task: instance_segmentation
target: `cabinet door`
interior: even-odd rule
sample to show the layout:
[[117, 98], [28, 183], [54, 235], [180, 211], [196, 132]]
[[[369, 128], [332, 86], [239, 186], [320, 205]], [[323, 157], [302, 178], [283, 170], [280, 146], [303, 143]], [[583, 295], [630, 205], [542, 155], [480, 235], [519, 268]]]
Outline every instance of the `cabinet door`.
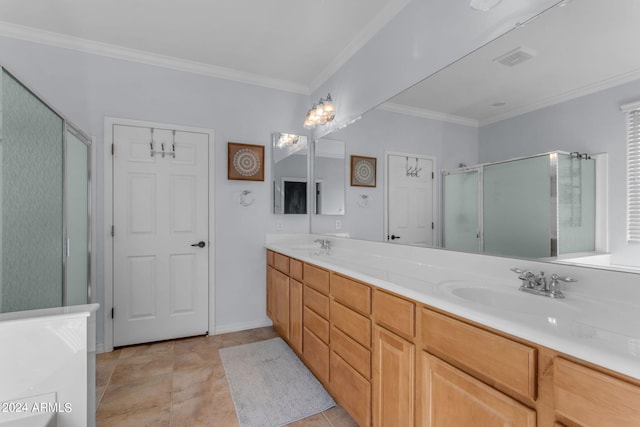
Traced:
[[597, 426], [636, 427], [640, 424], [640, 387], [562, 358], [555, 358], [553, 375], [554, 381], [554, 405], [556, 414], [575, 424], [585, 426]]
[[415, 376], [414, 345], [377, 325], [374, 330], [374, 361], [373, 365], [374, 395], [373, 412], [374, 426], [396, 427], [413, 426], [414, 416], [414, 380]]
[[278, 270], [273, 270], [272, 282], [274, 297], [274, 327], [278, 333], [287, 341], [289, 338], [289, 277]]
[[267, 266], [266, 275], [266, 309], [267, 315], [274, 323], [275, 328], [275, 293], [273, 287], [273, 282], [274, 268], [270, 266]]
[[421, 358], [422, 367], [421, 390], [421, 408], [422, 418], [420, 425], [427, 427], [473, 427], [477, 426], [490, 427], [508, 427], [513, 426], [536, 427], [536, 412], [531, 409], [428, 353], [422, 351]]
[[298, 281], [291, 278], [290, 280], [289, 295], [289, 338], [291, 346], [296, 353], [300, 354], [302, 350], [302, 339], [303, 293], [302, 294], [303, 285]]

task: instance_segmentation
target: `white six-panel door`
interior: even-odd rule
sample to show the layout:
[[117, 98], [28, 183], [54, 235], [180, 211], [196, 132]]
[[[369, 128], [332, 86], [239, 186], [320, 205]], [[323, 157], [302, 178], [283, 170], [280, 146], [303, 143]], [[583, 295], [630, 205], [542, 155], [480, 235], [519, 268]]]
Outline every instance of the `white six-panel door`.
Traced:
[[434, 163], [433, 159], [425, 156], [387, 154], [387, 192], [388, 196], [387, 209], [387, 242], [399, 244], [410, 244], [426, 246], [433, 246], [433, 227]]
[[[209, 231], [208, 226], [209, 203], [208, 164], [209, 136], [203, 133], [176, 131], [138, 126], [115, 125], [113, 131], [114, 153], [114, 255], [114, 346], [119, 346], [203, 334], [208, 330]], [[153, 134], [153, 151], [151, 145]]]

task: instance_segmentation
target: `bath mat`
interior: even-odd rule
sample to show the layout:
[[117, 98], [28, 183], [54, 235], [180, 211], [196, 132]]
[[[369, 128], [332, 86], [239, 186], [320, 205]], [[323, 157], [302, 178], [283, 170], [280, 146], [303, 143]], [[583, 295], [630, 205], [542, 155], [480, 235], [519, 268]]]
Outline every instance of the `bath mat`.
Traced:
[[240, 427], [275, 427], [285, 425], [321, 412], [335, 406], [334, 401], [319, 382], [281, 338], [275, 338], [268, 340], [226, 348], [219, 350], [239, 422]]

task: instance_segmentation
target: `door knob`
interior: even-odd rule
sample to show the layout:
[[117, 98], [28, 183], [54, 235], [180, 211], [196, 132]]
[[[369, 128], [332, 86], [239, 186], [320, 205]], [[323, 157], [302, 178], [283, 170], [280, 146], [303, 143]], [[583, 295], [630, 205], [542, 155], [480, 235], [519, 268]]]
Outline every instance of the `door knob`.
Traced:
[[194, 247], [204, 248], [206, 245], [207, 244], [203, 241], [200, 241], [200, 242], [192, 244], [191, 246]]
[[400, 239], [400, 236], [392, 235], [390, 237], [391, 240]]

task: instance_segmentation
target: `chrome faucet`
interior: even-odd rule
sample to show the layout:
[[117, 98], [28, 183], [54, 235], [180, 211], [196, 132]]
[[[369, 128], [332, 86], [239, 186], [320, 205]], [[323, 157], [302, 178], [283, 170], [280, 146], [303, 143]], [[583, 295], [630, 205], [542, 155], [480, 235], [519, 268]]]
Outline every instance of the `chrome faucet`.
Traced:
[[537, 275], [530, 271], [517, 268], [513, 268], [510, 270], [520, 275], [518, 277], [522, 282], [519, 290], [529, 293], [554, 298], [564, 298], [565, 296], [560, 289], [560, 281], [567, 282], [577, 282], [577, 280], [570, 276], [561, 276], [552, 273], [550, 282], [548, 282], [543, 272]]
[[321, 249], [327, 252], [330, 250], [330, 244], [331, 244], [330, 240], [326, 239], [315, 239], [314, 242], [316, 243], [320, 243], [321, 247]]

